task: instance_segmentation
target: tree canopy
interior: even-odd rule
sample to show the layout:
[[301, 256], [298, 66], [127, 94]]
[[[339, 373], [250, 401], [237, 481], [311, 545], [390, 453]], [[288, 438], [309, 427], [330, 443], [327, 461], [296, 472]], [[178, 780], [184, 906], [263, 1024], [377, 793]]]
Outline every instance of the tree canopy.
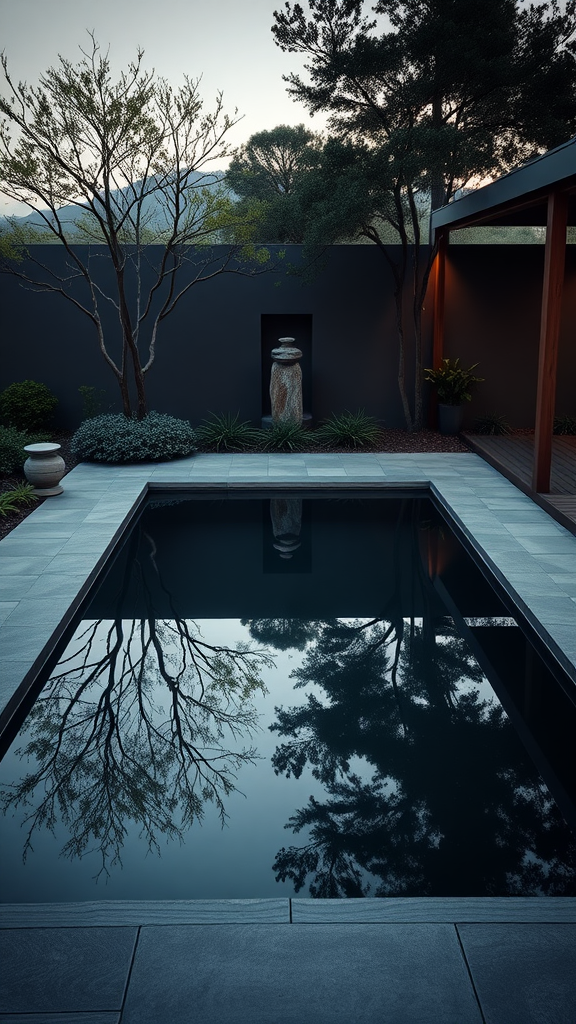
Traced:
[[322, 139], [301, 125], [295, 127], [280, 125], [271, 130], [259, 132], [251, 136], [247, 143], [235, 151], [226, 175], [227, 185], [241, 198], [236, 210], [253, 222], [259, 240], [274, 243], [300, 243], [304, 241], [305, 229], [298, 200], [299, 188], [308, 173], [319, 164]]
[[[378, 18], [367, 20], [363, 0], [309, 0], [307, 13], [301, 4], [285, 3], [283, 11], [275, 11], [272, 31], [281, 50], [306, 56], [306, 77], [294, 74], [284, 76], [290, 93], [313, 113], [327, 111], [332, 138], [346, 145], [342, 176], [351, 179], [356, 172], [351, 147], [357, 147], [362, 188], [350, 187], [345, 235], [361, 234], [379, 244], [395, 275], [399, 345], [398, 380], [407, 426], [418, 428], [422, 423], [422, 374], [417, 369], [414, 395], [410, 398], [406, 390], [405, 365], [411, 336], [416, 367], [422, 367], [421, 312], [435, 251], [420, 252], [429, 239], [422, 229], [425, 209], [445, 204], [464, 188], [562, 142], [576, 132], [576, 5], [570, 0], [563, 13], [555, 0], [526, 8], [517, 0], [487, 0], [480, 15], [475, 0], [378, 0], [373, 9]], [[324, 225], [326, 242], [335, 241], [344, 217], [329, 210], [329, 198], [336, 195], [331, 182], [316, 210]], [[395, 259], [385, 251], [379, 223], [391, 226], [402, 249]], [[410, 280], [413, 296], [412, 325], [407, 324], [402, 304], [403, 285]], [[312, 207], [307, 219], [316, 216]]]

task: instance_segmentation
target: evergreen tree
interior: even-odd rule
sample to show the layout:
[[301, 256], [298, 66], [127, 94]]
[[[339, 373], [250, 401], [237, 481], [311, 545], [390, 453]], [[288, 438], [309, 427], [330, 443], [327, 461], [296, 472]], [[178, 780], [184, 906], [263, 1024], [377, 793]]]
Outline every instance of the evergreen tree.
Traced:
[[304, 239], [305, 228], [298, 201], [298, 190], [303, 178], [309, 171], [318, 166], [321, 149], [321, 139], [302, 125], [294, 126], [280, 125], [271, 130], [259, 132], [251, 136], [247, 143], [235, 151], [226, 175], [227, 185], [241, 198], [237, 208], [242, 217], [252, 222], [259, 241], [273, 243], [301, 243]]
[[[379, 222], [391, 225], [402, 248], [394, 266], [399, 334], [399, 385], [407, 426], [415, 430], [422, 426], [422, 356], [421, 313], [435, 250], [420, 251], [429, 241], [422, 229], [423, 209], [447, 204], [461, 188], [499, 174], [536, 154], [561, 143], [576, 132], [576, 4], [571, 0], [563, 13], [556, 0], [525, 8], [519, 0], [487, 0], [480, 9], [474, 0], [379, 0], [373, 8], [378, 18], [370, 21], [364, 15], [364, 0], [308, 0], [308, 16], [300, 4], [286, 3], [283, 12], [275, 12], [272, 31], [281, 50], [306, 55], [308, 79], [292, 74], [286, 77], [289, 92], [313, 113], [327, 111], [332, 137], [358, 149], [363, 183], [361, 190], [348, 180], [355, 174], [353, 155], [348, 147], [338, 158], [348, 164], [345, 183], [337, 192], [347, 191], [349, 217], [343, 234], [358, 233], [377, 242], [390, 264]], [[405, 370], [409, 333], [401, 298], [410, 275], [413, 298], [412, 325], [416, 371], [414, 397], [408, 396]], [[325, 242], [337, 241], [343, 217], [329, 213], [328, 201], [335, 193], [333, 180], [315, 209], [325, 228]], [[312, 222], [316, 211], [312, 204], [307, 217]]]

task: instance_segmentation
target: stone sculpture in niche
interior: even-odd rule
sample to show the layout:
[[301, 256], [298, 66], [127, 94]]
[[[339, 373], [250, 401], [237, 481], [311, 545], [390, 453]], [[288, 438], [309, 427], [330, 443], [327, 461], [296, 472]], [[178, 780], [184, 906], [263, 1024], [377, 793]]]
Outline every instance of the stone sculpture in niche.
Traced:
[[302, 376], [299, 361], [302, 357], [302, 351], [295, 346], [295, 338], [279, 338], [279, 347], [272, 350], [272, 357], [273, 361], [271, 374], [270, 391], [272, 418], [273, 424], [280, 423], [293, 423], [301, 425], [303, 418], [302, 391]]

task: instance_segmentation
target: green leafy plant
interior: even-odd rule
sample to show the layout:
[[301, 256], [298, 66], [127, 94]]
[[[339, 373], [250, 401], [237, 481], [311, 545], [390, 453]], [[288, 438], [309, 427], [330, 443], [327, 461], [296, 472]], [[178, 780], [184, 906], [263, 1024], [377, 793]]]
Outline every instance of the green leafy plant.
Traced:
[[474, 432], [483, 435], [505, 435], [511, 433], [511, 428], [503, 416], [495, 413], [487, 413], [475, 421]]
[[13, 427], [18, 430], [31, 432], [45, 430], [51, 423], [58, 400], [46, 385], [32, 380], [12, 383], [0, 395], [0, 419], [5, 426]]
[[83, 460], [115, 463], [128, 463], [145, 461], [166, 460], [191, 454], [197, 450], [196, 434], [188, 422], [163, 414], [152, 412], [141, 420], [126, 417], [122, 414], [106, 414], [86, 420], [73, 435], [71, 448]]
[[560, 417], [554, 419], [553, 433], [556, 435], [576, 435], [576, 419], [567, 415], [566, 416]]
[[0, 473], [6, 475], [21, 472], [27, 457], [24, 446], [30, 444], [48, 440], [48, 435], [41, 433], [30, 434], [12, 427], [0, 427]]
[[452, 360], [445, 358], [438, 369], [424, 369], [425, 380], [433, 384], [436, 388], [439, 401], [444, 404], [453, 405], [459, 405], [466, 401], [471, 401], [471, 390], [473, 385], [485, 379], [478, 377], [472, 372], [476, 367], [477, 363], [466, 369], [462, 368], [459, 363], [459, 359]]
[[82, 398], [83, 409], [82, 414], [82, 421], [96, 417], [101, 412], [103, 403], [106, 393], [103, 389], [97, 389], [93, 386], [81, 385], [78, 390]]
[[10, 512], [18, 511], [20, 506], [33, 504], [37, 502], [38, 498], [32, 485], [22, 483], [9, 490], [0, 493], [0, 515], [5, 516]]
[[341, 447], [355, 449], [372, 446], [378, 442], [380, 435], [380, 428], [376, 419], [365, 414], [364, 410], [359, 410], [355, 413], [347, 411], [339, 415], [335, 414], [321, 424], [314, 434], [314, 439], [323, 445], [330, 447]]
[[238, 412], [234, 417], [231, 413], [219, 414], [213, 413], [196, 428], [196, 433], [203, 449], [211, 451], [242, 451], [253, 447], [260, 442], [260, 431], [255, 428], [247, 421], [240, 421]]
[[279, 422], [272, 425], [271, 429], [259, 431], [259, 446], [264, 451], [280, 451], [297, 452], [307, 450], [313, 442], [310, 432], [305, 429], [299, 424], [288, 422]]

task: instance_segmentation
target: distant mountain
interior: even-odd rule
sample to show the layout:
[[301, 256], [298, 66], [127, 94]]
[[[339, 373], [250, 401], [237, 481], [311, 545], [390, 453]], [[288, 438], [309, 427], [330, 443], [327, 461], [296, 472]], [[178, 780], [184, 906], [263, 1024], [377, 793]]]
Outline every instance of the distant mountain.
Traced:
[[[142, 219], [147, 229], [154, 233], [162, 231], [166, 226], [165, 214], [157, 193], [145, 197], [142, 203]], [[39, 212], [32, 212], [26, 216], [14, 217], [0, 216], [0, 230], [6, 230], [12, 222], [19, 226], [46, 231], [46, 242], [51, 240], [44, 223], [42, 216]], [[215, 171], [210, 173], [192, 172], [190, 179], [191, 185], [198, 189], [205, 187], [212, 190], [224, 181], [224, 171]], [[74, 233], [74, 228], [82, 217], [81, 209], [74, 205], [60, 207], [58, 213], [62, 222], [70, 226], [70, 234]], [[130, 187], [128, 186], [122, 189], [114, 190], [113, 195], [120, 205], [124, 201], [128, 203]]]

